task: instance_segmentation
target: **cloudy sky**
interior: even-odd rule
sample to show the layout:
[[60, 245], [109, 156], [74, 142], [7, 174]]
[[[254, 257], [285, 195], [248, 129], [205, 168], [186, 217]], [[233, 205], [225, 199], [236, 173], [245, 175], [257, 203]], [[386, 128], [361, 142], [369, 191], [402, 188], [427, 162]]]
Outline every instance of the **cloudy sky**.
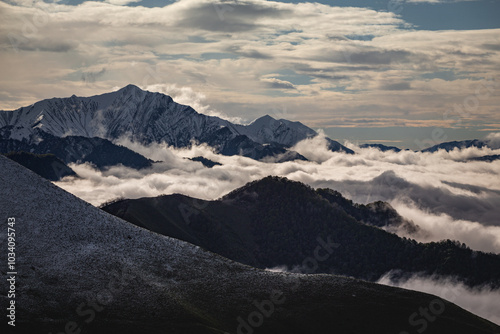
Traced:
[[300, 121], [311, 127], [324, 130], [331, 138], [356, 142], [380, 142], [414, 149], [449, 140], [479, 138], [500, 130], [500, 0], [387, 0], [379, 1], [347, 0], [311, 2], [247, 0], [109, 0], [105, 1], [57, 0], [49, 2], [26, 0], [7, 0], [0, 3], [0, 109], [15, 109], [45, 98], [76, 95], [87, 96], [108, 92], [131, 83], [147, 89], [161, 91], [190, 104], [195, 104], [204, 110], [248, 122], [264, 114]]

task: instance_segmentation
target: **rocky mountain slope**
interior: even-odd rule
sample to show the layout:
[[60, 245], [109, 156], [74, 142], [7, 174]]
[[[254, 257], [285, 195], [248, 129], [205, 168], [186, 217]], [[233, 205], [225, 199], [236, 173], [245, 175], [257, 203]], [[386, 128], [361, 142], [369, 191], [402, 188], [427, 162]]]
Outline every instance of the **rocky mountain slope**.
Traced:
[[[0, 216], [4, 223], [11, 222], [15, 233], [16, 272], [15, 297], [9, 296], [7, 283], [0, 285], [0, 303], [4, 312], [11, 301], [15, 301], [15, 328], [8, 325], [5, 317], [0, 326], [1, 333], [68, 332], [91, 333], [252, 333], [394, 333], [418, 329], [425, 324], [427, 333], [499, 333], [499, 327], [435, 296], [379, 285], [338, 276], [281, 274], [259, 270], [236, 263], [187, 243], [140, 228], [108, 214], [75, 197], [7, 158], [0, 156]], [[0, 231], [2, 255], [6, 259], [7, 224]], [[425, 307], [425, 312], [433, 312], [432, 321], [417, 312]], [[5, 279], [8, 269], [2, 265], [1, 274]]]
[[[124, 136], [132, 140], [147, 144], [153, 142], [164, 142], [175, 147], [186, 147], [191, 145], [193, 141], [209, 144], [225, 155], [242, 155], [258, 159], [287, 153], [289, 148], [301, 140], [318, 135], [315, 131], [298, 122], [292, 122], [285, 120], [276, 120], [269, 116], [261, 117], [249, 125], [238, 125], [217, 117], [208, 116], [198, 113], [191, 107], [174, 102], [171, 97], [163, 94], [144, 91], [133, 85], [129, 85], [115, 92], [89, 97], [54, 98], [38, 102], [30, 106], [11, 111], [0, 111], [0, 138], [38, 143], [37, 130], [56, 137], [75, 136], [90, 138], [97, 137], [107, 139], [112, 141]], [[354, 153], [339, 143], [329, 139], [331, 150]], [[287, 159], [300, 159], [300, 155], [288, 153]]]

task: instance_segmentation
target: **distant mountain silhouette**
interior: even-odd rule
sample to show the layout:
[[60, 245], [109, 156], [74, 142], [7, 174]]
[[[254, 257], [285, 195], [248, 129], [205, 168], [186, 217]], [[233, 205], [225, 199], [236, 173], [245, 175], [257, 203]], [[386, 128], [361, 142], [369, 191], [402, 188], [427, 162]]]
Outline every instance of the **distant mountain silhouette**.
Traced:
[[132, 168], [139, 169], [152, 166], [152, 161], [137, 153], [123, 146], [117, 145], [108, 140], [96, 137], [92, 138], [77, 136], [68, 136], [60, 138], [43, 132], [37, 131], [36, 136], [40, 141], [36, 143], [31, 143], [25, 140], [7, 139], [0, 139], [0, 153], [19, 152], [24, 151], [39, 154], [53, 154], [65, 163], [83, 163], [88, 162], [100, 169], [120, 164]]
[[218, 165], [222, 165], [221, 163], [215, 162], [202, 156], [199, 156], [191, 158], [188, 160], [200, 162], [203, 164], [204, 167], [211, 168]]
[[393, 146], [388, 146], [381, 144], [362, 144], [358, 146], [361, 148], [367, 148], [371, 147], [373, 148], [377, 148], [383, 152], [389, 151], [400, 152], [401, 150], [400, 148]]
[[45, 178], [52, 181], [58, 181], [67, 176], [76, 176], [76, 173], [62, 161], [53, 154], [44, 154], [42, 155], [25, 152], [10, 152], [12, 153], [3, 154], [8, 158], [18, 163]]
[[439, 150], [451, 151], [456, 148], [461, 149], [472, 147], [483, 148], [483, 147], [498, 148], [492, 146], [488, 140], [484, 140], [472, 139], [474, 140], [453, 141], [441, 143], [428, 148], [422, 150], [422, 152], [429, 152], [433, 153]]
[[500, 159], [500, 155], [485, 155], [485, 156], [469, 158], [468, 161], [481, 161], [490, 162], [495, 161]]

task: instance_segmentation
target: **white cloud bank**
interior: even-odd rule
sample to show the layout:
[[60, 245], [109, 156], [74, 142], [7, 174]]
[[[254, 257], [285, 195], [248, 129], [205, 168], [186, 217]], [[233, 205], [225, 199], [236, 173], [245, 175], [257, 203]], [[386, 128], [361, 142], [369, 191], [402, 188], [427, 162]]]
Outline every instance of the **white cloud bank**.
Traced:
[[496, 253], [500, 253], [500, 226], [485, 226], [477, 222], [462, 220], [457, 220], [445, 214], [432, 214], [427, 211], [417, 208], [414, 203], [409, 205], [394, 199], [390, 204], [397, 210], [399, 214], [419, 225], [422, 231], [416, 235], [409, 235], [403, 228], [396, 232], [399, 236], [405, 236], [423, 242], [439, 241], [444, 239], [459, 240], [473, 249]]
[[[99, 171], [86, 164], [71, 166], [82, 177], [78, 179], [67, 178], [55, 184], [95, 205], [118, 197], [133, 198], [156, 196], [163, 194], [180, 193], [201, 199], [215, 199], [249, 182], [270, 175], [279, 175], [317, 187], [328, 187], [339, 191], [345, 196], [359, 203], [365, 203], [381, 200], [390, 202], [402, 216], [412, 220], [426, 232], [412, 237], [420, 241], [426, 241], [447, 239], [458, 240], [477, 250], [500, 253], [500, 177], [500, 160], [492, 162], [462, 162], [463, 158], [488, 154], [499, 154], [500, 150], [482, 149], [468, 149], [460, 151], [429, 153], [406, 151], [398, 152], [383, 152], [372, 148], [362, 149], [352, 146], [358, 153], [354, 155], [331, 152], [326, 149], [324, 138], [318, 137], [298, 144], [293, 148], [312, 161], [297, 161], [278, 164], [261, 162], [239, 156], [224, 156], [214, 153], [211, 148], [203, 145], [185, 149], [174, 149], [165, 145], [153, 144], [147, 147], [125, 140], [118, 142], [154, 160], [162, 161], [151, 168], [138, 171], [120, 166], [113, 167], [106, 171]], [[223, 164], [212, 168], [206, 168], [199, 162], [193, 162], [187, 158], [201, 156]]]
[[[80, 179], [67, 178], [55, 184], [96, 205], [118, 197], [134, 198], [164, 194], [180, 193], [202, 199], [215, 199], [250, 181], [262, 178], [268, 175], [279, 175], [317, 187], [329, 187], [337, 190], [357, 202], [365, 203], [378, 200], [388, 200], [402, 216], [412, 220], [421, 227], [425, 233], [409, 236], [423, 242], [446, 239], [459, 240], [475, 250], [500, 253], [500, 225], [498, 220], [500, 197], [500, 160], [492, 162], [461, 162], [466, 158], [490, 154], [499, 154], [500, 150], [480, 149], [475, 148], [451, 152], [421, 153], [408, 151], [396, 152], [382, 152], [373, 148], [361, 149], [353, 145], [349, 145], [358, 152], [352, 155], [327, 151], [324, 138], [318, 137], [297, 144], [294, 148], [311, 160], [281, 163], [265, 163], [238, 156], [226, 157], [217, 154], [208, 146], [194, 146], [188, 149], [174, 149], [165, 145], [154, 144], [147, 147], [125, 140], [119, 142], [151, 159], [164, 161], [148, 169], [138, 171], [123, 167], [114, 167], [102, 173], [88, 165], [72, 165], [73, 169], [80, 175]], [[391, 282], [389, 273], [380, 279], [379, 283], [435, 294], [500, 325], [500, 292], [486, 287], [472, 290], [450, 278], [423, 277], [415, 276], [405, 282]], [[190, 161], [186, 157], [204, 156], [223, 165], [205, 169], [201, 163]], [[300, 271], [300, 268], [278, 267], [267, 269], [273, 271]], [[396, 231], [400, 236], [407, 236], [405, 231]]]
[[424, 277], [417, 275], [412, 276], [411, 278], [403, 282], [394, 282], [391, 278], [391, 273], [386, 273], [377, 283], [419, 291], [435, 295], [449, 301], [494, 323], [500, 326], [500, 290], [494, 290], [487, 286], [479, 288], [472, 289], [457, 281], [448, 277]]

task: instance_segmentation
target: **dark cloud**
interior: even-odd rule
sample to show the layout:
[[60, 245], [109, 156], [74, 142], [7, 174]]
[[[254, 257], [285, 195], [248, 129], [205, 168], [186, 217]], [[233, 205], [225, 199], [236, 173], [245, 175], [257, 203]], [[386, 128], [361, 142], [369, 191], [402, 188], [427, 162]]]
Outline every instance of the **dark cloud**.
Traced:
[[237, 32], [252, 31], [262, 26], [257, 22], [261, 18], [273, 18], [278, 19], [293, 14], [290, 10], [273, 6], [251, 2], [241, 3], [237, 1], [223, 1], [219, 3], [200, 3], [185, 10], [180, 26], [187, 26], [201, 29], [209, 31], [228, 32]]
[[483, 47], [484, 48], [488, 50], [499, 51], [500, 51], [500, 44], [492, 44], [486, 43], [482, 45]]
[[182, 73], [189, 77], [194, 79], [196, 82], [203, 83], [207, 83], [207, 76], [199, 72], [197, 72], [190, 70], [183, 70]]
[[339, 75], [323, 73], [311, 73], [310, 76], [320, 79], [322, 79], [334, 81], [345, 80], [350, 78], [349, 76], [345, 75]]
[[474, 193], [478, 195], [482, 194], [483, 193], [492, 193], [500, 195], [500, 190], [494, 190], [479, 186], [454, 182], [445, 181], [441, 181], [442, 183], [459, 189], [463, 189]]
[[379, 65], [387, 65], [395, 63], [404, 63], [409, 62], [413, 55], [413, 54], [407, 51], [399, 50], [374, 50], [372, 51], [356, 51], [352, 53], [345, 51], [342, 57], [335, 59], [336, 61], [341, 62], [346, 62], [358, 64]]
[[82, 73], [81, 80], [87, 83], [93, 83], [99, 78], [103, 76], [106, 72], [106, 68], [102, 68], [100, 71], [96, 72], [86, 72]]
[[231, 47], [227, 47], [224, 51], [228, 52], [244, 57], [248, 58], [263, 59], [271, 59], [272, 57], [271, 55], [265, 54], [257, 50], [251, 49], [245, 49], [238, 46], [229, 46]]
[[403, 82], [391, 83], [382, 85], [381, 88], [383, 90], [395, 91], [400, 90], [409, 90], [411, 89], [411, 85], [410, 82], [404, 81]]
[[488, 66], [491, 65], [496, 66], [497, 64], [498, 63], [494, 61], [487, 58], [484, 58], [476, 57], [474, 58], [469, 60], [465, 60], [461, 63], [467, 68], [480, 65], [484, 65]]
[[345, 37], [341, 35], [333, 35], [327, 34], [326, 37], [329, 41], [346, 41], [349, 40]]
[[335, 68], [340, 71], [374, 71], [379, 70], [379, 68], [374, 66], [339, 66]]
[[463, 57], [484, 57], [488, 55], [488, 53], [480, 53], [464, 52], [463, 50], [455, 49], [453, 50], [447, 50], [446, 53], [448, 54], [455, 55]]
[[73, 42], [69, 41], [58, 41], [51, 39], [23, 39], [20, 43], [16, 45], [17, 49], [24, 51], [49, 52], [67, 52], [72, 50], [76, 48], [77, 44]]

